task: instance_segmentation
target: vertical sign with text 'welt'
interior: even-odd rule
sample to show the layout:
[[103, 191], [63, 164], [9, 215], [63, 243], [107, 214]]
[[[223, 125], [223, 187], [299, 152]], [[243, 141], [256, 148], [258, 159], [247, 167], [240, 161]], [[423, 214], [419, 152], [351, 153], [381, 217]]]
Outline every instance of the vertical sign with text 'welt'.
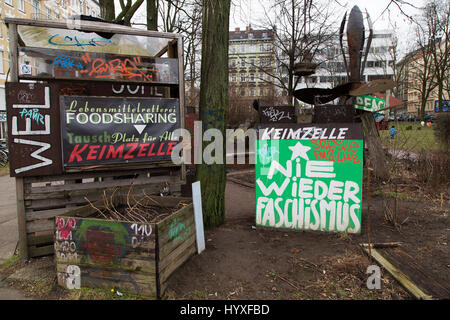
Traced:
[[363, 136], [361, 123], [336, 123], [334, 124], [314, 124], [310, 125], [292, 124], [261, 125], [256, 143], [255, 188], [256, 210], [256, 225], [266, 227], [337, 232], [360, 233], [361, 227], [363, 148]]
[[8, 122], [8, 137], [10, 156], [10, 176], [19, 176], [54, 175], [62, 173], [60, 135], [59, 109], [57, 95], [57, 91], [54, 86], [49, 84], [25, 83], [18, 83], [12, 82], [6, 84], [7, 124]]

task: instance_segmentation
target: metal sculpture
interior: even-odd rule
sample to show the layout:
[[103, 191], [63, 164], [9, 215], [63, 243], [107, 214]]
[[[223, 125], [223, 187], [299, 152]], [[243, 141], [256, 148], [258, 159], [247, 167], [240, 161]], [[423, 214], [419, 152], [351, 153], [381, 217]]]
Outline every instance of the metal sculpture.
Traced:
[[[347, 15], [345, 14], [340, 26], [339, 38], [341, 51], [343, 58], [346, 71], [349, 81], [330, 89], [316, 88], [305, 88], [294, 91], [294, 96], [301, 101], [311, 104], [323, 104], [331, 101], [341, 96], [357, 96], [363, 94], [368, 94], [386, 90], [395, 86], [395, 82], [391, 80], [377, 80], [366, 83], [361, 82], [363, 75], [373, 36], [373, 32], [372, 23], [369, 15], [366, 11], [369, 28], [369, 35], [364, 54], [363, 53], [365, 37], [364, 23], [363, 16], [358, 6], [354, 6], [350, 13], [347, 26], [347, 35], [349, 62], [347, 59], [344, 49], [343, 41], [344, 31]], [[363, 56], [364, 58], [362, 65], [361, 63]]]

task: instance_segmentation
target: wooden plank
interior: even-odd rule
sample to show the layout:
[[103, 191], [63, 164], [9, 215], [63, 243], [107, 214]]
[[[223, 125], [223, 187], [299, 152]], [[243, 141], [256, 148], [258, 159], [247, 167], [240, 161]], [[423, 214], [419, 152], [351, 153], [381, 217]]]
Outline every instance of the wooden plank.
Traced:
[[[80, 267], [81, 275], [80, 279], [82, 287], [91, 287], [109, 289], [114, 288], [122, 292], [126, 292], [141, 295], [143, 296], [156, 297], [156, 279], [154, 275], [133, 273], [121, 270], [117, 270], [105, 268], [98, 268]], [[58, 272], [58, 283], [66, 287], [64, 279], [68, 275], [64, 272]]]
[[158, 260], [158, 267], [160, 272], [162, 271], [175, 262], [184, 251], [188, 250], [191, 246], [195, 246], [195, 234], [192, 234], [191, 236], [184, 241], [167, 255], [167, 256], [162, 259], [159, 256]]
[[203, 219], [202, 203], [201, 194], [201, 190], [200, 181], [192, 183], [193, 206], [196, 235], [197, 253], [199, 254], [205, 250], [204, 228]]
[[173, 241], [182, 242], [196, 232], [195, 225], [194, 217], [189, 216], [187, 219], [182, 220], [178, 219], [174, 219], [172, 224], [168, 228], [164, 229], [158, 228], [158, 243], [160, 247], [160, 251], [169, 243]]
[[181, 222], [189, 216], [193, 216], [193, 207], [192, 203], [191, 203], [170, 216], [157, 223], [157, 227], [159, 231], [163, 232], [168, 232], [170, 225], [175, 218], [180, 219]]
[[180, 37], [182, 36], [178, 34], [172, 33], [159, 32], [123, 26], [116, 24], [103, 23], [92, 21], [75, 20], [77, 22], [70, 25], [68, 23], [55, 20], [44, 20], [42, 19], [36, 20], [12, 17], [5, 17], [5, 23], [13, 25], [13, 24], [33, 26], [53, 28], [69, 29], [69, 26], [76, 30], [80, 30], [90, 32], [99, 32], [104, 33], [104, 32], [133, 35], [153, 37], [158, 37], [172, 39]]
[[[130, 183], [115, 182], [120, 186], [115, 186], [112, 181], [107, 188], [101, 187], [103, 183], [99, 183], [95, 185], [92, 185], [88, 188], [82, 189], [66, 190], [62, 190], [51, 192], [44, 192], [38, 193], [34, 191], [25, 195], [25, 200], [38, 200], [56, 198], [61, 198], [68, 197], [70, 198], [78, 196], [88, 196], [88, 194], [96, 193], [101, 194], [105, 191], [110, 194], [115, 189], [117, 193], [124, 192], [128, 192], [130, 188]], [[157, 177], [147, 182], [143, 181], [137, 184], [133, 184], [133, 190], [149, 188], [155, 189], [153, 185], [158, 185], [158, 190], [161, 183], [168, 181], [169, 185], [176, 185], [182, 182], [178, 180], [178, 177]]]
[[28, 245], [31, 246], [38, 246], [44, 244], [50, 244], [50, 242], [53, 246], [54, 239], [54, 235], [52, 231], [49, 231], [48, 234], [38, 235], [32, 234], [28, 234], [27, 237]]
[[29, 257], [38, 257], [48, 255], [54, 254], [53, 253], [54, 248], [53, 245], [49, 245], [40, 247], [32, 246], [28, 247], [29, 253]]
[[57, 216], [61, 215], [62, 216], [68, 212], [70, 212], [74, 210], [74, 208], [62, 208], [38, 211], [26, 210], [26, 217], [27, 223], [31, 221], [38, 220], [48, 219]]
[[120, 179], [107, 182], [104, 181], [100, 182], [91, 182], [75, 184], [68, 184], [58, 185], [46, 187], [36, 187], [29, 190], [28, 194], [39, 194], [52, 193], [62, 191], [86, 190], [97, 189], [104, 189], [127, 186], [129, 187], [131, 185], [136, 186], [148, 184], [160, 183], [168, 181], [169, 182], [175, 182], [177, 177], [167, 176], [159, 176], [155, 177], [142, 177], [135, 179]]
[[60, 256], [56, 256], [56, 268], [57, 272], [65, 272], [68, 265], [76, 265], [82, 268], [93, 268], [113, 270], [118, 271], [122, 270], [127, 272], [131, 272], [135, 274], [148, 275], [155, 275], [156, 268], [156, 264], [155, 259], [151, 259], [150, 255], [146, 260], [142, 259], [128, 258], [124, 258], [121, 264], [110, 264], [104, 265], [96, 264], [89, 262], [84, 262], [79, 259], [75, 259], [71, 258], [65, 259]]
[[400, 270], [393, 265], [379, 253], [377, 249], [373, 248], [367, 248], [363, 247], [363, 250], [370, 256], [371, 256], [379, 263], [398, 281], [399, 281], [402, 286], [415, 297], [422, 300], [431, 300], [433, 297], [427, 294], [420, 288], [416, 284], [412, 282], [410, 278]]
[[194, 221], [191, 221], [191, 224], [186, 227], [187, 232], [182, 235], [184, 237], [171, 237], [168, 235], [165, 236], [166, 239], [162, 238], [160, 233], [158, 233], [159, 261], [166, 259], [171, 252], [175, 250], [184, 243], [188, 241], [192, 238], [192, 236], [196, 234], [196, 231]]
[[178, 165], [172, 164], [168, 164], [164, 163], [165, 168], [161, 168], [161, 163], [156, 164], [145, 164], [145, 168], [130, 168], [128, 165], [125, 170], [123, 166], [120, 167], [112, 166], [104, 169], [109, 171], [87, 171], [69, 172], [62, 175], [42, 176], [36, 176], [26, 177], [24, 181], [31, 183], [43, 182], [60, 181], [82, 179], [96, 178], [113, 177], [143, 175], [149, 174], [150, 176], [161, 173], [166, 172], [167, 176], [171, 172], [178, 172], [180, 169]]
[[29, 233], [45, 231], [49, 231], [53, 230], [54, 226], [54, 220], [52, 219], [48, 219], [44, 220], [39, 220], [31, 221], [26, 224], [26, 232]]
[[435, 278], [431, 272], [424, 269], [424, 267], [419, 264], [417, 259], [413, 257], [400, 248], [394, 248], [387, 248], [380, 251], [386, 259], [388, 259], [396, 268], [400, 269], [418, 286], [425, 292], [434, 298], [441, 299], [450, 299], [450, 288], [448, 282]]
[[[190, 245], [192, 246], [186, 248], [186, 250], [182, 251], [182, 252], [179, 257], [175, 257], [177, 258], [163, 270], [160, 269], [159, 275], [159, 279], [160, 283], [164, 283], [177, 268], [178, 268], [192, 256], [196, 253], [196, 248], [194, 244]], [[163, 294], [163, 292], [160, 293]]]

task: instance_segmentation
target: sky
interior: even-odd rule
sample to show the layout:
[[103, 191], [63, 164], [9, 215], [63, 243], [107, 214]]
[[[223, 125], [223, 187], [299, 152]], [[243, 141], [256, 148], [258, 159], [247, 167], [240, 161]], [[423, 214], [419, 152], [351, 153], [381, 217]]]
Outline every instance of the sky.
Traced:
[[[413, 7], [421, 8], [427, 0], [398, 0], [398, 2], [406, 2], [400, 6], [404, 13], [403, 15], [397, 5], [390, 0], [324, 0], [329, 4], [336, 8], [337, 19], [340, 23], [345, 12], [349, 12], [354, 5], [357, 5], [363, 13], [367, 10], [371, 18], [374, 30], [385, 29], [394, 29], [399, 41], [399, 46], [401, 51], [407, 51], [411, 43], [413, 34], [412, 30], [413, 26], [404, 14], [413, 17], [419, 14], [421, 11]], [[253, 25], [259, 25], [264, 22], [264, 13], [263, 6], [269, 7], [278, 1], [272, 0], [232, 0], [232, 6], [230, 16], [230, 30], [234, 30], [237, 26], [244, 30], [249, 23]]]

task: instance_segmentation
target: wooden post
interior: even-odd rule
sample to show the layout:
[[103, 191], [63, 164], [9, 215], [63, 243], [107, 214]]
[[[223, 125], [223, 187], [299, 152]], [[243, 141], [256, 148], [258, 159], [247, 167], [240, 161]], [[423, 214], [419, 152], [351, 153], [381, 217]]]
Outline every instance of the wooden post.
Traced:
[[[179, 100], [180, 108], [181, 128], [185, 128], [185, 97], [184, 74], [184, 58], [183, 41], [181, 36], [178, 37], [176, 42], [177, 48], [177, 55], [179, 66]], [[183, 163], [181, 166], [181, 177], [182, 183], [186, 183], [186, 165]]]
[[[28, 260], [29, 257], [28, 252], [28, 248], [26, 226], [25, 208], [24, 197], [24, 185], [23, 178], [15, 177], [16, 189], [16, 201], [17, 213], [18, 225], [19, 245], [19, 249], [20, 257], [24, 260]], [[9, 24], [8, 29], [10, 41], [9, 40], [10, 71], [11, 82], [18, 82], [18, 51], [17, 46], [18, 42], [17, 29], [17, 24]]]

